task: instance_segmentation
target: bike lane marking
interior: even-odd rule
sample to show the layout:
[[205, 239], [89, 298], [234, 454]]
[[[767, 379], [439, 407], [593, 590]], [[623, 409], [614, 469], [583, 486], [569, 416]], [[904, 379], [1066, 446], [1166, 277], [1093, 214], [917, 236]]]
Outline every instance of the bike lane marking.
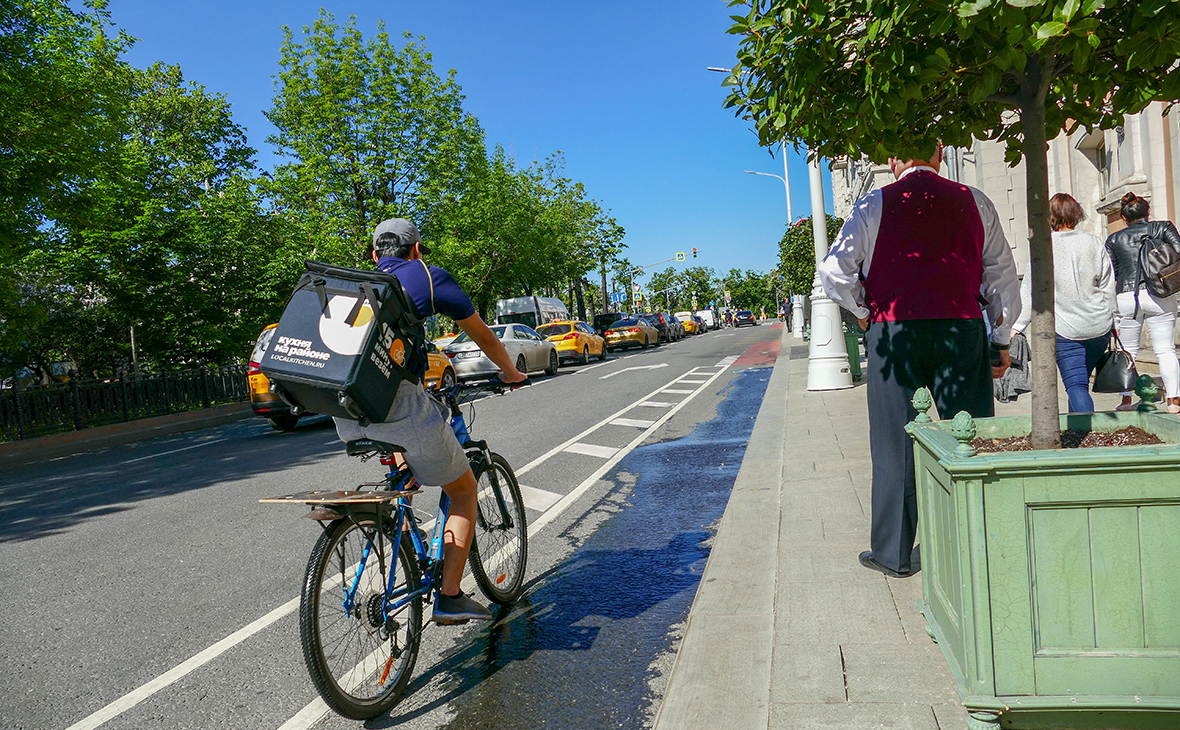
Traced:
[[196, 444], [163, 452], [148, 455], [120, 462], [122, 464], [128, 464], [172, 454], [222, 442], [230, 440], [233, 437], [225, 437]]

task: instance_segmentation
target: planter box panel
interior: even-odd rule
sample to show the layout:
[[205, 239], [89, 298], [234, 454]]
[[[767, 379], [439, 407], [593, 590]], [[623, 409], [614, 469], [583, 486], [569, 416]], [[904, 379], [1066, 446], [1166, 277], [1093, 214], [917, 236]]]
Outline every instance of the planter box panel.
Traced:
[[1180, 650], [1180, 504], [1142, 506], [1138, 512], [1143, 588], [1145, 643], [1148, 648]]
[[927, 482], [925, 493], [931, 495], [924, 513], [919, 515], [919, 529], [924, 521], [929, 519], [937, 523], [937, 529], [928, 533], [938, 537], [929, 539], [924, 531], [921, 541], [922, 546], [927, 607], [942, 630], [940, 641], [953, 651], [954, 659], [952, 671], [957, 676], [965, 676], [963, 664], [966, 660], [963, 643], [962, 619], [963, 589], [961, 561], [964, 555], [960, 542], [960, 528], [957, 523], [958, 505], [949, 476], [935, 464], [932, 468], [918, 469], [919, 478]]
[[1068, 704], [1068, 697], [1080, 695], [1118, 695], [1144, 698], [1157, 697], [1176, 697], [1180, 692], [1180, 655], [1172, 656], [1133, 654], [1122, 656], [1107, 656], [1079, 653], [1071, 656], [1038, 656], [1034, 658], [1037, 678], [1037, 694], [1041, 696], [1063, 696], [1063, 704]]
[[1032, 575], [1034, 634], [1036, 638], [1035, 649], [1094, 647], [1095, 626], [1089, 543], [1088, 514], [1085, 508], [1043, 508], [1029, 510], [1032, 539], [1033, 570]]
[[991, 602], [991, 624], [996, 695], [1032, 695], [1035, 691], [1035, 676], [1032, 658], [1034, 643], [1031, 591], [1032, 580], [1029, 557], [1031, 536], [1022, 478], [985, 481], [986, 548]]

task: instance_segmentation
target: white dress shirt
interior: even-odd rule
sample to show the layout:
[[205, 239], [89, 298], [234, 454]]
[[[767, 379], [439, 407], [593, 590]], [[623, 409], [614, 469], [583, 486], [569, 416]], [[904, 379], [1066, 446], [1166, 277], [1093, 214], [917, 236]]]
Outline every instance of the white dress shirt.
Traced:
[[[861, 319], [868, 317], [870, 313], [864, 302], [864, 290], [859, 276], [868, 276], [882, 219], [883, 201], [881, 189], [875, 189], [858, 200], [818, 269], [821, 284], [829, 297]], [[994, 206], [982, 192], [970, 186], [966, 186], [973, 194], [984, 230], [982, 257], [983, 271], [981, 293], [988, 302], [986, 313], [992, 324], [992, 341], [1007, 345], [1011, 336], [1011, 326], [1020, 314], [1021, 306], [1017, 269]], [[937, 172], [931, 166], [917, 165], [903, 172], [901, 179], [918, 170]], [[994, 325], [1002, 317], [1003, 325]]]

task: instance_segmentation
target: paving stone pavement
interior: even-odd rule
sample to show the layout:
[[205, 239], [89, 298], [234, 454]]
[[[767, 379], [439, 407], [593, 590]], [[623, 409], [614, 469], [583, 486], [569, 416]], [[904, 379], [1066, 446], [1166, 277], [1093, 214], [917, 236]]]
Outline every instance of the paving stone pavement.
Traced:
[[[820, 730], [962, 730], [968, 722], [939, 647], [927, 635], [919, 609], [921, 578], [893, 579], [861, 567], [856, 556], [869, 545], [870, 485], [866, 391], [863, 381], [849, 390], [807, 392], [807, 345], [784, 331], [783, 354], [776, 363], [747, 451], [690, 615], [687, 629], [655, 726], [657, 730], [727, 729]], [[1010, 404], [997, 404], [997, 415], [1029, 414], [1029, 395]], [[1098, 410], [1113, 409], [1119, 398], [1113, 395], [1094, 395]]]

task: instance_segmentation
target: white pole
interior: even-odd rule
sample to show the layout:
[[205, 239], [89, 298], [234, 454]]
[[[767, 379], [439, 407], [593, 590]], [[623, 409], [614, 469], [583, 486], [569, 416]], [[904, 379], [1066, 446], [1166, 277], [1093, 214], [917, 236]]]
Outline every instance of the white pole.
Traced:
[[789, 173], [787, 161], [787, 143], [785, 137], [782, 143], [782, 153], [784, 169], [784, 174], [783, 178], [786, 191], [786, 198], [788, 217], [788, 227], [794, 223], [794, 219], [792, 207], [789, 177]]
[[[839, 306], [827, 296], [823, 289], [817, 272], [814, 282], [811, 307], [811, 332], [808, 373], [808, 391], [834, 390], [852, 387], [852, 380], [841, 322]], [[809, 163], [809, 175], [814, 242], [817, 267], [827, 254], [828, 244], [824, 203], [822, 171], [818, 154]]]

